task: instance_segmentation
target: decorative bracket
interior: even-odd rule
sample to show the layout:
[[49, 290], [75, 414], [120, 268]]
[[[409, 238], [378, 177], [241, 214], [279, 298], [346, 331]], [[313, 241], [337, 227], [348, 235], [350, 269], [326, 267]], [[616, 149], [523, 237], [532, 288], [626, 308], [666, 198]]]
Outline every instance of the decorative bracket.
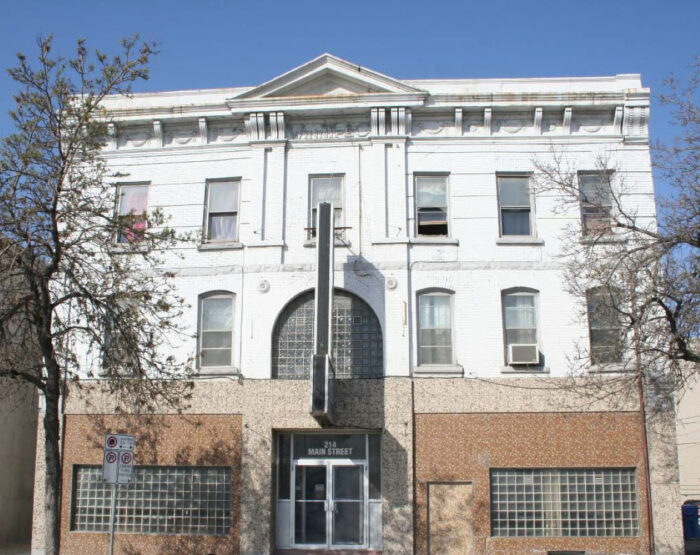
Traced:
[[245, 125], [248, 138], [249, 141], [260, 141], [265, 140], [265, 122], [263, 113], [251, 113], [246, 115], [245, 120]]
[[410, 134], [410, 111], [402, 107], [391, 109], [391, 135], [405, 135]]
[[492, 135], [492, 108], [484, 108], [484, 128], [485, 132], [488, 136]]
[[163, 147], [163, 138], [162, 125], [159, 120], [153, 120], [153, 130], [154, 136], [157, 146]]
[[462, 136], [463, 122], [463, 112], [462, 108], [455, 108], [455, 134], [458, 136]]
[[383, 108], [371, 108], [371, 125], [372, 135], [377, 136], [382, 136], [386, 135], [386, 123], [385, 119], [386, 115], [386, 110]]
[[200, 144], [205, 145], [208, 143], [208, 137], [207, 122], [206, 118], [203, 117], [198, 119], [198, 124]]
[[542, 123], [543, 107], [536, 107], [534, 114], [534, 120], [533, 124], [534, 128], [534, 135], [542, 135]]
[[268, 117], [269, 117], [270, 131], [270, 139], [275, 140], [285, 140], [285, 133], [284, 112], [271, 112]]
[[564, 109], [563, 122], [563, 134], [570, 134], [571, 132], [572, 110], [571, 106]]
[[117, 127], [115, 123], [107, 123], [107, 129], [108, 135], [110, 139], [110, 144], [112, 148], [116, 150], [118, 147], [118, 132]]
[[622, 134], [622, 129], [623, 115], [624, 111], [623, 106], [617, 106], [615, 109], [613, 125], [613, 132], [616, 134]]

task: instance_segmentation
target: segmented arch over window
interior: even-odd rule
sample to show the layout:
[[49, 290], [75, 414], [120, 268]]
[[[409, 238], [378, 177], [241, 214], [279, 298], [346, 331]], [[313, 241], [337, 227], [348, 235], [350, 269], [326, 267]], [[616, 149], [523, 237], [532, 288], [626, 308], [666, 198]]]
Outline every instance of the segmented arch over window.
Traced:
[[[335, 289], [332, 325], [333, 337], [332, 341], [333, 359], [336, 377], [343, 378], [375, 378], [383, 376], [383, 344], [381, 327], [377, 318], [373, 311], [362, 299], [351, 293]], [[308, 378], [313, 352], [314, 291], [309, 291], [292, 300], [283, 310], [274, 327], [272, 341], [272, 376], [276, 378], [299, 379]]]

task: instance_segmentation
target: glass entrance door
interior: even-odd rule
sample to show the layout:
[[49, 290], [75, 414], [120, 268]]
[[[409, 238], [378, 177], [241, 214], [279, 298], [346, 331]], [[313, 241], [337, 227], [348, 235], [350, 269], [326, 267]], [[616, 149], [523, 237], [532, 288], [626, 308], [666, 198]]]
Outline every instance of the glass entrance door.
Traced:
[[294, 542], [297, 546], [314, 547], [362, 547], [366, 545], [367, 490], [367, 472], [365, 463], [319, 460], [317, 461], [301, 461], [294, 465]]
[[344, 465], [332, 464], [333, 484], [331, 505], [332, 511], [332, 544], [337, 545], [364, 545], [364, 521], [365, 505], [364, 486], [365, 478], [364, 465]]
[[295, 543], [306, 545], [327, 545], [327, 519], [326, 515], [328, 510], [327, 489], [327, 469], [325, 465], [296, 465], [295, 474], [295, 508], [294, 525]]

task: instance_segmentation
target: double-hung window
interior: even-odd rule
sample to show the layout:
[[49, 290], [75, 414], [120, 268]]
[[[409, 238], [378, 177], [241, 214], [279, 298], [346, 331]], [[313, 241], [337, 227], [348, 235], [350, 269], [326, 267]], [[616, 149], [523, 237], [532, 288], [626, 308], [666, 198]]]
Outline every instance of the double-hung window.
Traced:
[[135, 242], [143, 240], [147, 223], [148, 189], [148, 184], [135, 184], [131, 185], [120, 185], [118, 188], [117, 214], [118, 224], [117, 243], [126, 243]]
[[233, 294], [225, 292], [216, 292], [201, 296], [200, 301], [199, 359], [201, 368], [210, 367], [232, 367], [233, 326]]
[[240, 180], [210, 181], [207, 187], [207, 200], [206, 204], [205, 233], [206, 240], [211, 242], [224, 241], [236, 242], [238, 238], [238, 220], [240, 184]]
[[[318, 204], [323, 202], [332, 203], [334, 211], [334, 226], [338, 228], [343, 226], [343, 176], [317, 176], [310, 178], [309, 232], [309, 238], [315, 238], [318, 218], [317, 213]], [[336, 231], [335, 235], [342, 237], [343, 235], [342, 231]]]
[[448, 236], [448, 208], [447, 175], [442, 175], [415, 176], [415, 223], [417, 236]]
[[500, 233], [501, 237], [514, 236], [534, 236], [532, 217], [532, 202], [530, 189], [529, 176], [498, 176], [498, 195], [500, 223]]
[[620, 313], [618, 304], [619, 300], [614, 290], [607, 287], [598, 287], [590, 289], [586, 292], [590, 343], [590, 355], [591, 363], [595, 365], [622, 362], [622, 334]]
[[429, 292], [418, 295], [419, 365], [453, 364], [452, 329], [452, 295], [446, 292]]
[[611, 226], [612, 198], [609, 172], [598, 171], [600, 172], [592, 172], [578, 173], [581, 208], [582, 226], [583, 235], [594, 236], [609, 233]]
[[508, 364], [512, 365], [529, 364], [539, 364], [537, 320], [537, 293], [532, 290], [513, 290], [504, 292], [503, 298], [504, 325], [506, 357]]

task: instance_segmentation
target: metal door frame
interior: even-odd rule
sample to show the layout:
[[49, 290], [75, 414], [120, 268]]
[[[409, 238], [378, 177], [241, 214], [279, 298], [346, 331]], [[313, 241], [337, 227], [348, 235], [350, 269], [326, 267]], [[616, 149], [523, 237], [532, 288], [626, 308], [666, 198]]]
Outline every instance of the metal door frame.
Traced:
[[[368, 461], [364, 459], [320, 458], [304, 458], [291, 461], [291, 488], [290, 529], [292, 537], [292, 546], [296, 549], [366, 549], [368, 545], [369, 531], [369, 488]], [[363, 539], [362, 544], [333, 544], [332, 540], [333, 526], [333, 466], [357, 466], [362, 467], [363, 485], [363, 529], [362, 533]], [[326, 498], [324, 502], [326, 517], [326, 544], [300, 544], [296, 542], [295, 526], [296, 506], [296, 474], [297, 466], [324, 466], [326, 470]]]

